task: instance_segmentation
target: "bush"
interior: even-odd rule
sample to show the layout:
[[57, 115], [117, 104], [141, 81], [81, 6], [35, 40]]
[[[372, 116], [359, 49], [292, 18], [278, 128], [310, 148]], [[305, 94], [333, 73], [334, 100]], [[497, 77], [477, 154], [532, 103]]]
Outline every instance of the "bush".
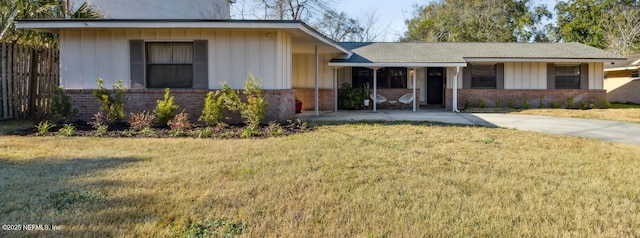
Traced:
[[480, 108], [484, 108], [486, 107], [486, 103], [484, 99], [483, 98], [479, 98], [479, 106]]
[[510, 99], [508, 102], [508, 107], [514, 109], [515, 109], [515, 104], [513, 99]]
[[[344, 92], [344, 96], [341, 97], [340, 104], [342, 108], [342, 109], [349, 110], [357, 110], [362, 108], [364, 102], [365, 96], [364, 98], [363, 90], [360, 88], [353, 88], [351, 84], [347, 83], [342, 83], [341, 88]], [[371, 102], [374, 103], [376, 102]]]
[[37, 134], [39, 135], [43, 135], [49, 132], [49, 130], [55, 126], [55, 124], [53, 124], [48, 121], [41, 121], [37, 126], [36, 124]]
[[466, 109], [470, 109], [471, 103], [472, 102], [468, 99], [467, 98], [464, 102], [464, 108]]
[[574, 98], [572, 97], [568, 97], [565, 102], [565, 108], [574, 108]]
[[92, 94], [98, 99], [101, 105], [100, 108], [101, 111], [107, 114], [107, 118], [109, 118], [109, 122], [118, 122], [122, 120], [125, 115], [124, 108], [126, 88], [122, 85], [122, 81], [118, 80], [113, 86], [113, 96], [109, 89], [104, 88], [103, 80], [99, 78], [96, 81], [99, 88], [92, 90]]
[[52, 99], [52, 115], [57, 122], [62, 123], [66, 122], [76, 114], [77, 114], [77, 109], [72, 108], [69, 96], [65, 92], [61, 85], [54, 91], [54, 95]]
[[278, 123], [271, 121], [273, 122], [270, 122], [265, 130], [265, 132], [268, 136], [273, 137], [282, 136], [284, 133], [284, 131], [282, 127]]
[[559, 108], [559, 105], [557, 101], [552, 101], [550, 107], [556, 109], [554, 108]]
[[543, 97], [539, 97], [539, 101], [538, 108], [541, 109], [544, 107], [544, 101]]
[[61, 128], [60, 128], [58, 132], [63, 136], [67, 136], [67, 137], [75, 135], [76, 129], [72, 124], [66, 124]]
[[611, 103], [605, 98], [603, 97], [599, 97], [599, 100], [603, 108], [607, 109], [611, 107]]
[[155, 118], [155, 115], [145, 111], [138, 113], [131, 113], [130, 115], [129, 124], [132, 130], [141, 131], [152, 126], [152, 124]]
[[224, 109], [225, 103], [225, 96], [224, 92], [220, 91], [210, 92], [206, 96], [203, 110], [202, 115], [199, 120], [204, 122], [206, 126], [215, 126], [221, 122], [223, 118]]
[[96, 113], [95, 113], [91, 120], [87, 123], [92, 126], [92, 128], [96, 130], [95, 136], [100, 136], [105, 135], [108, 129], [108, 125], [110, 124], [109, 119], [105, 117], [103, 113], [100, 111]]
[[174, 103], [174, 97], [170, 96], [170, 89], [166, 87], [163, 100], [157, 100], [157, 105], [153, 112], [156, 117], [159, 126], [166, 126], [170, 119], [174, 116], [174, 112], [178, 110], [179, 106]]
[[523, 101], [523, 108], [525, 109], [529, 109], [530, 107], [529, 101], [525, 98]]
[[495, 106], [496, 108], [500, 108], [502, 105], [502, 101], [498, 99], [495, 101]]
[[233, 91], [227, 83], [223, 84], [223, 89], [225, 96], [225, 104], [228, 109], [234, 111], [239, 111], [244, 122], [250, 130], [259, 130], [260, 122], [265, 118], [266, 110], [268, 103], [264, 98], [261, 92], [261, 85], [252, 74], [249, 74], [247, 81], [246, 81], [243, 93], [247, 99], [246, 103], [242, 101], [234, 90]]
[[190, 130], [192, 126], [189, 121], [189, 114], [187, 113], [183, 110], [182, 112], [176, 115], [173, 119], [169, 120], [168, 125], [171, 129], [169, 133], [172, 136], [177, 137], [186, 136], [188, 131]]

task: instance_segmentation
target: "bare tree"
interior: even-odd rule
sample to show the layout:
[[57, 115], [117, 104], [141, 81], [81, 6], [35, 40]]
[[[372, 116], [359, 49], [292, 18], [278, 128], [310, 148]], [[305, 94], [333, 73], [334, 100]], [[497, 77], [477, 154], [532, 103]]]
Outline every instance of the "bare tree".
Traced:
[[390, 22], [382, 23], [379, 18], [377, 10], [373, 10], [367, 11], [362, 14], [358, 21], [362, 30], [358, 36], [356, 37], [356, 41], [365, 42], [369, 42], [380, 41], [386, 38], [390, 28]]
[[300, 20], [313, 18], [313, 16], [322, 16], [326, 10], [330, 9], [330, 6], [335, 0], [253, 0], [255, 5], [263, 11], [264, 15], [257, 18], [264, 19], [291, 20]]
[[350, 18], [343, 12], [338, 13], [338, 12], [331, 10], [327, 10], [323, 16], [317, 23], [313, 25], [314, 28], [328, 37], [338, 42], [343, 41], [359, 41], [358, 39], [361, 35], [363, 30], [364, 30], [356, 19]]
[[608, 50], [623, 55], [628, 55], [636, 52], [640, 50], [640, 10], [639, 8], [627, 5], [618, 5], [608, 14], [602, 20], [602, 25]]

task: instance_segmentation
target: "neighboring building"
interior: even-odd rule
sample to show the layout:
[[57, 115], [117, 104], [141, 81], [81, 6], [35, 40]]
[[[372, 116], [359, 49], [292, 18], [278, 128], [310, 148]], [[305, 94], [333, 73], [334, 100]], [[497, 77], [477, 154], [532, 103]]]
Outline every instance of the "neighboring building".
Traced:
[[73, 11], [85, 2], [96, 10], [106, 19], [230, 19], [230, 9], [229, 5], [234, 0], [192, 0], [186, 1], [164, 0], [69, 0], [70, 7]]
[[337, 110], [338, 86], [347, 81], [357, 86], [370, 82], [373, 92], [394, 101], [407, 92], [418, 96], [414, 108], [425, 105], [456, 110], [467, 101], [477, 104], [480, 97], [491, 107], [497, 99], [505, 105], [511, 101], [520, 106], [526, 98], [532, 107], [537, 106], [540, 99], [548, 106], [552, 100], [561, 103], [571, 96], [576, 102], [597, 100], [606, 96], [603, 87], [603, 64], [625, 59], [606, 51], [576, 43], [336, 43], [300, 21], [214, 20], [26, 20], [17, 22], [17, 27], [58, 33], [60, 37], [61, 83], [66, 89], [85, 120], [98, 110], [97, 102], [91, 94], [96, 78], [103, 78], [107, 86], [121, 79], [129, 89], [126, 109], [131, 112], [151, 110], [162, 96], [163, 88], [170, 86], [178, 104], [188, 108], [191, 115], [200, 115], [205, 95], [209, 90], [220, 89], [220, 82], [228, 82], [233, 88], [241, 89], [249, 71], [262, 80], [269, 106], [267, 113], [268, 120], [294, 118], [295, 97], [302, 99], [304, 109], [323, 111]]
[[617, 62], [610, 64], [606, 64], [604, 69], [605, 73], [604, 88], [607, 92], [607, 99], [612, 102], [628, 103], [626, 102], [640, 104], [640, 54], [628, 56], [626, 60]]

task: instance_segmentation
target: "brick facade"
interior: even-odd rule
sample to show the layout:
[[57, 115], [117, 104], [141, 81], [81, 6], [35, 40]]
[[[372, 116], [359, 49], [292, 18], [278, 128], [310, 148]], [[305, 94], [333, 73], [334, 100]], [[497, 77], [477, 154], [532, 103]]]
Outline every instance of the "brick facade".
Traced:
[[[315, 110], [315, 89], [295, 89], [295, 96], [298, 100], [302, 101], [302, 110]], [[334, 89], [319, 89], [319, 111], [333, 111], [335, 108], [335, 98]]]
[[[515, 107], [522, 108], [524, 103], [524, 99], [528, 100], [530, 108], [538, 108], [540, 98], [542, 98], [544, 103], [544, 107], [548, 108], [553, 101], [557, 102], [560, 107], [563, 107], [567, 98], [574, 97], [574, 104], [577, 108], [580, 102], [585, 102], [590, 103], [592, 99], [596, 102], [597, 106], [601, 106], [600, 101], [606, 97], [606, 90], [600, 90], [558, 89], [534, 90], [501, 89], [458, 89], [458, 108], [463, 110], [466, 99], [470, 101], [472, 107], [478, 107], [480, 97], [485, 101], [487, 107], [495, 107], [496, 100], [500, 100], [503, 107], [508, 106], [508, 101], [513, 100]], [[452, 109], [452, 89], [447, 89], [445, 103], [446, 109]]]
[[[294, 90], [263, 90], [262, 92], [269, 104], [267, 109], [265, 122], [274, 120], [281, 121], [295, 118], [295, 94]], [[144, 110], [151, 111], [156, 107], [157, 100], [163, 99], [164, 89], [129, 89], [126, 94], [125, 112], [127, 116], [131, 113], [136, 113]], [[175, 96], [175, 103], [181, 106], [179, 110], [186, 109], [186, 112], [190, 115], [190, 119], [195, 123], [200, 116], [202, 112], [206, 95], [210, 90], [190, 89], [171, 89], [171, 96]], [[65, 93], [70, 97], [72, 106], [79, 110], [75, 119], [84, 120], [90, 120], [95, 113], [99, 111], [100, 105], [98, 101], [92, 94], [90, 89], [67, 89]], [[230, 123], [238, 123], [242, 121], [238, 113], [228, 113]]]

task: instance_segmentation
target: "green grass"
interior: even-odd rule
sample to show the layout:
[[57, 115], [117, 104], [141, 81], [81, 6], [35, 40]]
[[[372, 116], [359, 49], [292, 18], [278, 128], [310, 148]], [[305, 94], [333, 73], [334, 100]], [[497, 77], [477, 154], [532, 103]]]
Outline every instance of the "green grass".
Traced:
[[1, 231], [0, 236], [113, 236], [148, 237], [204, 234], [255, 237], [345, 237], [500, 236], [513, 237], [578, 236], [629, 237], [640, 236], [640, 147], [592, 140], [505, 129], [412, 125], [349, 124], [318, 127], [314, 132], [286, 137], [253, 140], [169, 139], [127, 139], [0, 136], [0, 224], [52, 224], [61, 226], [61, 231]]

